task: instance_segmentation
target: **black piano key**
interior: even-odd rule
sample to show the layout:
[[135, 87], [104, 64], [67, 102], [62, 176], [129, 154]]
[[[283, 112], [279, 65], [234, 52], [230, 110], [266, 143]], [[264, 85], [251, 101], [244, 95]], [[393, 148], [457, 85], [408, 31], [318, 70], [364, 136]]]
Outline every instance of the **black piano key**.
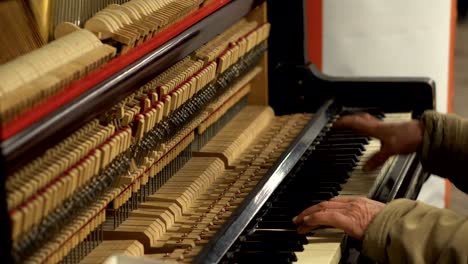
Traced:
[[[349, 174], [347, 171], [327, 170], [323, 170], [318, 174], [321, 174], [319, 178], [324, 180], [327, 181], [331, 181], [343, 184], [349, 178]], [[304, 174], [305, 172], [298, 176], [298, 178], [301, 177], [307, 178], [305, 177], [313, 178], [315, 175]], [[307, 179], [305, 180], [309, 180], [313, 183], [313, 179]]]
[[[289, 216], [289, 220], [292, 220], [293, 217], [298, 215], [300, 213], [307, 208], [317, 204], [318, 203], [308, 202], [301, 202], [291, 201], [289, 206], [283, 207], [285, 206], [276, 206], [272, 207], [268, 210], [263, 212], [264, 214], [261, 216], [272, 216], [285, 215]], [[283, 220], [288, 222], [288, 219]], [[323, 200], [319, 201], [323, 203]]]
[[326, 199], [326, 197], [330, 197], [331, 198], [338, 195], [338, 190], [337, 190], [332, 187], [311, 188], [307, 188], [306, 184], [303, 186], [292, 189], [295, 191], [287, 190], [285, 190], [279, 194], [279, 199], [286, 199], [286, 198], [290, 199], [296, 197], [311, 197], [316, 198], [313, 200]]
[[[322, 160], [316, 160], [312, 162], [310, 162], [316, 164], [317, 170], [317, 172], [328, 171], [340, 171], [351, 172], [356, 167], [357, 163], [357, 162], [351, 159], [338, 159], [333, 162], [335, 163], [333, 163], [326, 159]], [[320, 175], [321, 178], [321, 173], [317, 173], [316, 174]]]
[[357, 137], [366, 137], [366, 135], [362, 134], [357, 134], [353, 131], [348, 129], [340, 129], [332, 128], [326, 136], [326, 138], [335, 137], [344, 137], [348, 138]]
[[287, 190], [289, 188], [290, 188], [294, 190], [305, 190], [303, 191], [315, 190], [319, 189], [326, 190], [330, 189], [334, 190], [339, 191], [341, 190], [341, 186], [338, 182], [326, 181], [321, 181], [323, 180], [328, 180], [324, 178], [319, 181], [315, 181], [313, 186], [307, 185], [304, 184], [305, 180], [308, 180], [306, 179], [293, 181], [286, 186], [284, 186], [288, 188], [281, 188], [281, 190], [277, 193], [281, 193], [283, 190]]
[[321, 155], [326, 155], [349, 154], [362, 155], [362, 150], [358, 148], [335, 148], [333, 149], [316, 149], [316, 151], [314, 151], [314, 155], [323, 156]]
[[239, 250], [244, 251], [284, 251], [299, 252], [304, 250], [302, 243], [299, 241], [288, 241], [282, 240], [284, 241], [272, 240], [264, 240], [260, 241], [244, 241], [240, 243]]
[[[315, 169], [319, 169], [322, 167], [332, 167], [337, 168], [336, 164], [340, 164], [341, 163], [337, 160], [340, 159], [346, 159], [350, 161], [351, 162], [355, 160], [355, 156], [359, 158], [360, 155], [352, 153], [339, 153], [341, 154], [333, 153], [323, 153], [320, 156], [312, 155], [305, 161], [303, 165], [306, 168], [314, 167]], [[333, 157], [336, 157], [337, 159], [333, 159]]]
[[368, 144], [369, 138], [367, 137], [355, 137], [351, 138], [331, 137], [327, 137], [321, 141], [321, 144], [348, 144], [346, 143], [355, 144], [361, 144], [365, 145]]
[[[338, 190], [333, 187], [326, 187], [322, 186], [319, 188], [320, 192], [318, 193], [327, 193], [328, 196], [328, 193], [331, 197], [331, 198], [338, 195]], [[307, 192], [307, 189], [304, 189], [305, 192]], [[300, 190], [302, 189], [297, 189]]]
[[[272, 206], [267, 209], [266, 211], [270, 215], [289, 215], [290, 212], [293, 211], [295, 212], [298, 209], [303, 209], [310, 206], [317, 204], [323, 201], [324, 200], [307, 200], [309, 201], [301, 200], [297, 200], [295, 201], [291, 199], [287, 199], [282, 197], [282, 199], [280, 200], [275, 201]], [[280, 211], [283, 210], [285, 211]]]
[[[292, 201], [284, 199], [276, 201], [275, 201], [272, 206], [268, 208], [267, 212], [271, 215], [278, 215], [287, 214], [287, 210], [289, 208], [293, 210], [297, 208], [300, 208], [305, 209], [305, 207], [309, 207], [324, 201], [325, 200], [321, 200], [315, 199], [317, 200], [299, 201]], [[280, 209], [286, 209], [285, 211], [281, 212]]]
[[366, 112], [371, 115], [379, 119], [383, 119], [385, 117], [385, 113], [377, 109], [367, 109], [363, 112]]
[[358, 161], [360, 156], [360, 154], [350, 153], [338, 153], [328, 152], [326, 153], [321, 153], [321, 155], [312, 155], [305, 161], [308, 162], [314, 162], [327, 164], [327, 163], [331, 164], [338, 163], [340, 159], [344, 159], [352, 161]]
[[298, 241], [302, 243], [303, 245], [308, 243], [307, 236], [298, 234], [295, 230], [293, 231], [281, 231], [259, 230], [254, 230], [253, 233], [246, 236], [240, 238], [240, 241], [260, 241], [269, 240], [274, 241], [281, 240], [294, 241]]
[[331, 143], [323, 144], [319, 144], [316, 148], [316, 149], [321, 150], [325, 149], [326, 150], [332, 150], [338, 148], [355, 148], [360, 150], [363, 151], [365, 150], [365, 144], [361, 143], [347, 142], [346, 143], [342, 142], [344, 143], [335, 143], [329, 144]]
[[[288, 189], [293, 189], [297, 188], [303, 190], [301, 189], [315, 190], [323, 188], [331, 188], [338, 189], [341, 187], [340, 186], [337, 182], [329, 181], [324, 177], [318, 176], [320, 177], [313, 177], [316, 175], [312, 175], [308, 177], [307, 175], [303, 175], [301, 176], [297, 176], [299, 177], [293, 179], [282, 187], [278, 189], [278, 193], [280, 193]], [[307, 185], [303, 184], [305, 183], [307, 182], [311, 183]]]
[[350, 133], [330, 133], [327, 137], [322, 140], [319, 145], [326, 144], [330, 144], [330, 142], [334, 142], [334, 144], [342, 144], [355, 143], [362, 142], [365, 144], [367, 144], [370, 138], [366, 135], [354, 135]]
[[273, 221], [263, 220], [263, 219], [258, 222], [257, 228], [264, 229], [295, 229], [297, 228], [292, 222], [291, 218], [287, 219], [286, 219], [278, 221]]
[[265, 221], [272, 222], [272, 221], [279, 222], [286, 222], [291, 221], [291, 216], [288, 214], [268, 214], [268, 210], [266, 213], [266, 214], [261, 217], [261, 221]]
[[[316, 169], [318, 170], [314, 172], [314, 175], [317, 175], [317, 177], [323, 177], [324, 179], [339, 178], [349, 178], [349, 172], [352, 171], [345, 168], [337, 166], [338, 167], [328, 166], [323, 166], [325, 167], [320, 167]], [[310, 172], [308, 173], [306, 171], [302, 171], [299, 175], [307, 175], [311, 178]], [[304, 174], [305, 173], [306, 173], [308, 174]]]
[[[338, 182], [326, 181], [320, 181], [319, 185], [323, 187], [327, 187], [332, 188], [338, 191], [341, 191], [342, 187]], [[323, 178], [322, 180], [328, 180], [324, 178]]]
[[314, 204], [304, 204], [300, 206], [297, 205], [295, 206], [280, 207], [280, 206], [271, 207], [268, 211], [269, 214], [275, 214], [286, 213], [290, 215], [292, 221], [292, 218], [300, 213], [305, 209], [313, 205]]
[[[276, 217], [274, 216], [284, 217], [284, 221], [292, 220], [293, 217], [296, 216], [306, 209], [319, 203], [315, 202], [301, 201], [288, 201], [289, 206], [276, 206], [272, 207], [267, 211], [265, 211], [263, 216], [270, 217]], [[327, 201], [325, 200], [321, 200], [320, 202]]]
[[334, 180], [333, 178], [344, 179], [349, 178], [350, 172], [342, 168], [333, 168], [328, 167], [324, 168], [320, 168], [317, 172], [310, 173], [303, 171], [297, 174], [297, 175], [290, 184], [297, 184], [308, 183], [312, 186], [324, 186], [319, 183], [324, 182], [331, 182], [340, 183], [341, 181]]
[[305, 192], [305, 193], [290, 191], [292, 192], [283, 194], [282, 198], [287, 199], [292, 199], [290, 198], [298, 199], [304, 201], [310, 201], [321, 200], [323, 201], [328, 200], [336, 196], [333, 192], [324, 191], [312, 192]]
[[359, 161], [359, 156], [355, 154], [335, 154], [329, 153], [331, 154], [325, 154], [314, 158], [317, 162], [334, 163], [341, 163], [345, 162], [356, 163]]
[[231, 260], [231, 263], [291, 263], [298, 260], [294, 252], [276, 252], [266, 251], [268, 252], [260, 251], [242, 251], [234, 254]]

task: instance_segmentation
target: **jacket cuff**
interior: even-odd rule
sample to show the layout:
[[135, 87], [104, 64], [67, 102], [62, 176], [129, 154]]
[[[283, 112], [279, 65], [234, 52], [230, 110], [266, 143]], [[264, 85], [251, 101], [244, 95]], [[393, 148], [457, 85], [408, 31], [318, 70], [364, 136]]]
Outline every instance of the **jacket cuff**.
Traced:
[[421, 118], [421, 121], [424, 127], [423, 135], [423, 139], [419, 153], [421, 158], [421, 162], [424, 163], [423, 166], [428, 163], [430, 157], [431, 149], [437, 148], [441, 144], [443, 127], [444, 122], [442, 122], [443, 117], [438, 113], [434, 111], [425, 111]]
[[363, 254], [375, 261], [382, 263], [387, 262], [386, 246], [388, 245], [390, 239], [389, 234], [391, 227], [404, 215], [410, 210], [416, 206], [417, 202], [412, 200], [404, 199], [398, 199], [388, 203], [385, 207], [370, 223], [366, 231], [363, 242]]

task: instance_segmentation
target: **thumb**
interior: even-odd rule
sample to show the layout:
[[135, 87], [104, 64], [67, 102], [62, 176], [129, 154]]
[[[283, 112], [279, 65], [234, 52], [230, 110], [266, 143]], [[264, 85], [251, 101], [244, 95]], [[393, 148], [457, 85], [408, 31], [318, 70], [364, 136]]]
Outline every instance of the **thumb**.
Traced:
[[390, 152], [384, 148], [382, 149], [371, 157], [366, 163], [363, 169], [365, 171], [369, 171], [375, 169], [380, 166], [384, 164], [387, 159], [391, 156]]

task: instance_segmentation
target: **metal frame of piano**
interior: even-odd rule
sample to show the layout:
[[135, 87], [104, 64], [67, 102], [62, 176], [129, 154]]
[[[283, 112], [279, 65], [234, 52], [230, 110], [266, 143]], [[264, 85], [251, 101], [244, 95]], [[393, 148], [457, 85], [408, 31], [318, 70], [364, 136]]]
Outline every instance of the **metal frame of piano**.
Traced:
[[[304, 66], [304, 54], [287, 54], [301, 51], [297, 47], [302, 45], [303, 31], [300, 35], [302, 17], [297, 15], [300, 1], [279, 7], [281, 1], [271, 1], [268, 7], [268, 15], [273, 27], [269, 42], [269, 63], [265, 55], [261, 60], [265, 70], [254, 82], [259, 88], [248, 99], [258, 104], [271, 104], [278, 113], [314, 111], [318, 109], [316, 117], [282, 156], [275, 165], [220, 231], [217, 237], [210, 242], [196, 261], [198, 263], [213, 263], [219, 260], [272, 191], [290, 171], [330, 118], [331, 112], [336, 111], [336, 106], [341, 105], [352, 108], [359, 107], [378, 107], [386, 111], [399, 110], [412, 110], [415, 118], [425, 110], [433, 108], [433, 83], [427, 79], [363, 79], [333, 78], [320, 74], [311, 66]], [[11, 247], [9, 218], [5, 198], [5, 178], [8, 173], [15, 170], [28, 162], [81, 126], [130, 94], [133, 88], [145, 83], [154, 76], [186, 56], [257, 7], [254, 15], [260, 20], [266, 21], [267, 7], [263, 1], [247, 0], [216, 0], [163, 32], [157, 37], [125, 55], [116, 59], [101, 69], [90, 74], [87, 78], [73, 83], [67, 93], [60, 94], [25, 114], [15, 123], [0, 130], [1, 139], [0, 172], [0, 207], [2, 234], [0, 244], [0, 257], [7, 260], [11, 259], [9, 253]], [[410, 160], [418, 159], [413, 154], [408, 157], [403, 157], [388, 176], [386, 182], [394, 185], [382, 184], [380, 201], [404, 196], [414, 198], [426, 175], [419, 166]], [[401, 178], [401, 170], [414, 177]], [[288, 87], [288, 98], [284, 100], [284, 87]], [[291, 33], [297, 34], [292, 40], [284, 37]], [[287, 32], [289, 27], [297, 27], [298, 30]], [[411, 187], [406, 190], [398, 187], [405, 185]], [[267, 78], [267, 63], [269, 67], [269, 78]], [[377, 85], [380, 93], [374, 93]], [[399, 107], [394, 107], [398, 98]]]

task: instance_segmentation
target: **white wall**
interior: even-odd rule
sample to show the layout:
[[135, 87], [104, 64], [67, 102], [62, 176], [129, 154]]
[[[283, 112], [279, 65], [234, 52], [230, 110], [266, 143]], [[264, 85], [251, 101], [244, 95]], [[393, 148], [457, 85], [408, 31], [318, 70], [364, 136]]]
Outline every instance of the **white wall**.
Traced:
[[[323, 0], [323, 58], [322, 67], [323, 72], [331, 75], [348, 76], [422, 76], [432, 78], [436, 83], [436, 106], [438, 111], [447, 112], [449, 47], [450, 31], [451, 1], [431, 0]], [[431, 177], [429, 181], [425, 184], [420, 194], [419, 199], [439, 207], [444, 207], [444, 180], [438, 177]]]
[[433, 78], [436, 83], [436, 90], [437, 110], [444, 112], [447, 111], [447, 89], [450, 23], [451, 1], [429, 0], [328, 0], [323, 0], [323, 71], [331, 75], [354, 76], [423, 76]]

